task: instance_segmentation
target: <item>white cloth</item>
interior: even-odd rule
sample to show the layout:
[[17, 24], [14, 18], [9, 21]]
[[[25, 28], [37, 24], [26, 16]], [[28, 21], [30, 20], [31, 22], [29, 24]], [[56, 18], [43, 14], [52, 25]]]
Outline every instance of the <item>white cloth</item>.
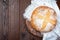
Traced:
[[57, 15], [57, 24], [55, 28], [55, 30], [54, 28], [51, 32], [45, 33], [43, 33], [43, 40], [56, 40], [59, 36], [60, 38], [60, 13], [59, 15], [60, 12], [55, 0], [31, 0], [31, 4], [27, 7], [24, 14], [23, 15], [26, 20], [30, 21], [31, 20], [31, 16], [34, 9], [39, 6], [44, 6], [42, 5], [47, 6], [52, 8], [56, 11]]

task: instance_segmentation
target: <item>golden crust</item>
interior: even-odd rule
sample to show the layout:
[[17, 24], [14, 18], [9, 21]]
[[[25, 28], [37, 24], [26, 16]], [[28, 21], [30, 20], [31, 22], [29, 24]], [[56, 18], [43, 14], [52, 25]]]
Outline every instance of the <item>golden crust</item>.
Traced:
[[[31, 24], [33, 29], [34, 28], [36, 30], [41, 32], [48, 32], [51, 31], [56, 26], [56, 22], [57, 22], [56, 17], [57, 16], [55, 11], [51, 8], [46, 6], [40, 6], [36, 8], [35, 10], [32, 12], [32, 16], [31, 16]], [[39, 18], [39, 19], [44, 19], [44, 22], [43, 22], [42, 27], [39, 27], [36, 24], [34, 24], [34, 21], [36, 20], [36, 18]], [[47, 22], [51, 23], [52, 25], [49, 29], [49, 30], [44, 30], [46, 28]], [[47, 10], [46, 15], [42, 16], [40, 14], [44, 14], [39, 12], [41, 9], [44, 12], [44, 10]], [[53, 10], [54, 12], [53, 12], [54, 20], [53, 20], [49, 18], [51, 14], [51, 12], [49, 10]], [[50, 20], [48, 21], [48, 20]], [[40, 14], [39, 14], [40, 13]]]

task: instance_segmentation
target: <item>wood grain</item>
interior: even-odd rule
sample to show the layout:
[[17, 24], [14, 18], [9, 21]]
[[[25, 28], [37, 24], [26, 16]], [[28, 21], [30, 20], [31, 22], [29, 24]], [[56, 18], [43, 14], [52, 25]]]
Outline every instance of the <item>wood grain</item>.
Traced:
[[3, 22], [2, 24], [3, 20], [2, 22], [3, 19], [2, 19], [3, 7], [2, 0], [0, 0], [0, 40], [3, 40]]
[[19, 0], [9, 0], [9, 29], [8, 36], [8, 40], [19, 40], [19, 33], [20, 35], [19, 30], [20, 30], [19, 23]]

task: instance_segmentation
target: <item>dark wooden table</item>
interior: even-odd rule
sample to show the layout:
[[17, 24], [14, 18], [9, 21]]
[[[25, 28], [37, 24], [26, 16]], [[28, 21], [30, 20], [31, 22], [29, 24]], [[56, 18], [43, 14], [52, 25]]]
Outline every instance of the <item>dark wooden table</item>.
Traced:
[[0, 40], [20, 40], [20, 26], [19, 13], [19, 0], [0, 0]]
[[[41, 38], [39, 37], [37, 37], [29, 33], [26, 29], [25, 19], [23, 18], [23, 14], [25, 9], [30, 3], [31, 0], [0, 0], [0, 40], [42, 40], [42, 36]], [[60, 9], [60, 1], [58, 0], [57, 1], [59, 2], [57, 2]]]

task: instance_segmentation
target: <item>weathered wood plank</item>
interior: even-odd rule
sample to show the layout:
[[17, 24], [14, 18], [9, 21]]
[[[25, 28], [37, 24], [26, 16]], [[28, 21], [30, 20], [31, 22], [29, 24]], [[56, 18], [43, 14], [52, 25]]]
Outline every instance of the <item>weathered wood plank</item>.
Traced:
[[2, 16], [3, 20], [3, 40], [8, 40], [8, 33], [9, 21], [8, 9], [9, 5], [9, 1], [7, 0], [3, 0], [3, 14], [2, 12], [3, 18]]
[[3, 23], [2, 19], [3, 20], [2, 18], [3, 14], [2, 16], [3, 11], [3, 7], [2, 0], [0, 0], [0, 40], [3, 40], [3, 25], [2, 21]]
[[8, 36], [8, 40], [19, 40], [19, 33], [20, 29], [19, 24], [19, 0], [9, 0], [9, 31]]

